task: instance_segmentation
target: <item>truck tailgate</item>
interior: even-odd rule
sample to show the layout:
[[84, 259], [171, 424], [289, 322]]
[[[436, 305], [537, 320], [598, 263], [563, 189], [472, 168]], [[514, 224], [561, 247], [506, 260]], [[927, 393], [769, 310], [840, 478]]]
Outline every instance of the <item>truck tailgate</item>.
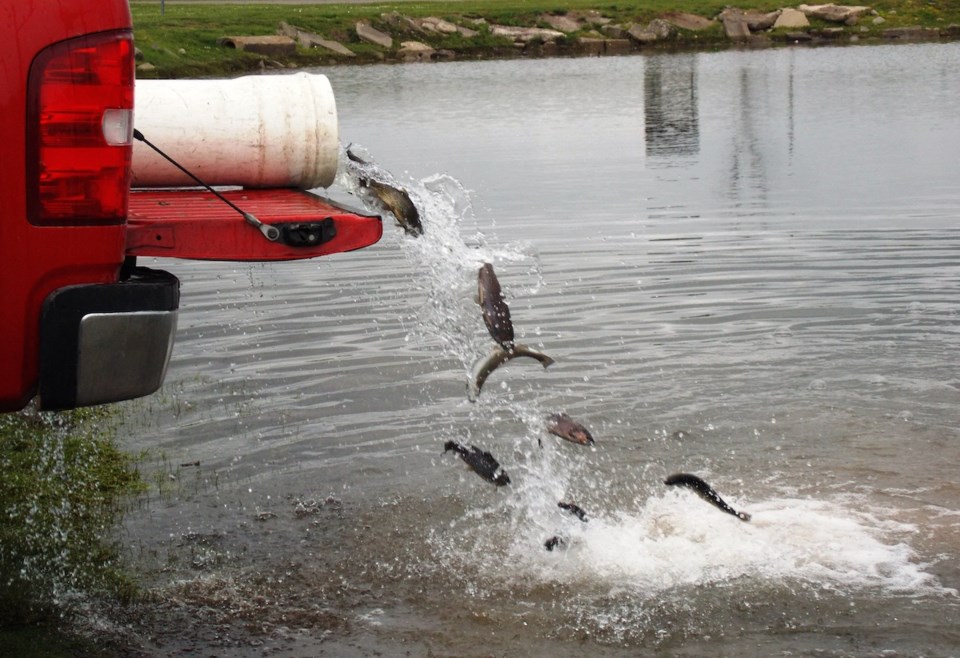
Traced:
[[243, 211], [251, 214], [263, 223], [280, 228], [281, 240], [271, 242], [236, 210], [207, 190], [199, 188], [177, 188], [173, 189], [133, 189], [130, 196], [126, 250], [127, 256], [148, 256], [208, 260], [265, 261], [304, 259], [363, 248], [377, 242], [382, 235], [382, 223], [380, 217], [351, 210], [310, 192], [285, 188], [227, 190], [220, 193]]

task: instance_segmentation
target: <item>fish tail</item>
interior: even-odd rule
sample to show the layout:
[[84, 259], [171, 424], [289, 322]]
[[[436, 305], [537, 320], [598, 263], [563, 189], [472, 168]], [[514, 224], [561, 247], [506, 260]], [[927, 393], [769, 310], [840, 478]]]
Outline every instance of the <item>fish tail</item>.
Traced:
[[498, 345], [496, 345], [488, 356], [478, 359], [471, 369], [471, 375], [468, 384], [468, 399], [472, 402], [476, 401], [484, 383], [491, 373], [512, 357], [512, 353], [508, 352]]
[[509, 349], [505, 349], [499, 345], [495, 346], [491, 353], [486, 357], [478, 360], [471, 369], [471, 375], [468, 385], [468, 399], [473, 402], [477, 400], [482, 386], [491, 373], [495, 371], [499, 366], [514, 358], [521, 357], [529, 357], [538, 361], [545, 369], [556, 362], [547, 355], [526, 345], [515, 344]]
[[510, 350], [512, 357], [524, 356], [532, 358], [540, 362], [543, 367], [547, 368], [555, 363], [555, 360], [544, 353], [534, 349], [527, 345], [523, 344], [514, 344]]

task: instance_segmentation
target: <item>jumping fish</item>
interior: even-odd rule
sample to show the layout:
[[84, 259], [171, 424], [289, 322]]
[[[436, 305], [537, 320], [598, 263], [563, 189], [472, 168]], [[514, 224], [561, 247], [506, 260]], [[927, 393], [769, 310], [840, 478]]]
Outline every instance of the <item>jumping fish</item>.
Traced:
[[499, 463], [490, 453], [472, 445], [468, 448], [454, 441], [450, 440], [444, 444], [444, 453], [452, 450], [456, 452], [470, 468], [484, 479], [489, 481], [498, 486], [504, 486], [510, 483], [510, 479]]
[[694, 475], [685, 473], [672, 474], [664, 480], [665, 485], [678, 486], [689, 488], [695, 492], [702, 498], [725, 512], [735, 516], [744, 521], [750, 521], [751, 515], [744, 512], [739, 512], [735, 510], [724, 501], [710, 485], [700, 478]]
[[545, 368], [553, 364], [554, 360], [545, 354], [526, 345], [515, 343], [514, 330], [509, 309], [504, 298], [501, 287], [491, 264], [485, 262], [479, 270], [477, 300], [481, 307], [484, 322], [492, 338], [497, 344], [489, 355], [478, 360], [472, 368], [468, 396], [471, 401], [475, 401], [487, 377], [502, 364], [514, 358], [526, 356], [535, 359]]
[[[419, 213], [406, 190], [373, 179], [368, 176], [359, 175], [358, 180], [360, 186], [369, 190], [377, 199], [394, 217], [407, 234], [417, 237], [423, 234], [423, 229]], [[346, 148], [347, 157], [351, 160], [365, 166], [370, 166], [367, 161], [353, 153], [351, 149], [352, 144]]]
[[353, 152], [352, 149], [353, 144], [349, 143], [345, 150], [346, 154], [350, 160], [362, 165], [370, 165], [367, 161]]
[[555, 362], [551, 357], [526, 345], [516, 343], [509, 351], [498, 345], [493, 350], [487, 357], [479, 359], [473, 366], [469, 383], [469, 399], [474, 402], [479, 395], [480, 391], [488, 376], [502, 364], [514, 358], [521, 357], [529, 357], [538, 360], [545, 369]]
[[558, 503], [558, 507], [567, 511], [576, 516], [580, 521], [587, 522], [588, 520], [586, 512], [580, 507], [574, 503], [570, 503], [562, 501]]
[[395, 187], [370, 178], [362, 177], [359, 180], [361, 186], [366, 187], [394, 217], [407, 234], [418, 238], [424, 233], [418, 210], [411, 200], [408, 193], [402, 188]]
[[595, 442], [589, 430], [581, 424], [573, 419], [565, 413], [557, 413], [551, 415], [547, 421], [547, 431], [567, 441], [581, 445], [594, 445]]
[[565, 546], [566, 542], [562, 537], [556, 536], [552, 536], [544, 543], [544, 547], [545, 547], [547, 551], [552, 551], [556, 548], [560, 547], [561, 548]]
[[512, 350], [514, 343], [514, 331], [509, 308], [504, 298], [502, 290], [492, 265], [485, 262], [478, 271], [478, 286], [477, 301], [481, 307], [484, 322], [492, 338], [507, 351]]

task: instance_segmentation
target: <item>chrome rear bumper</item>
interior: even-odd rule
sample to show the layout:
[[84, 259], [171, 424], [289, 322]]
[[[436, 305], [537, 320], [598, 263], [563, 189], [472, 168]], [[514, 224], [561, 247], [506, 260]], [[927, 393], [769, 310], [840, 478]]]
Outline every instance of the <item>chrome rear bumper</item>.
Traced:
[[54, 291], [45, 301], [41, 321], [40, 404], [42, 409], [61, 409], [120, 401], [150, 394], [156, 391], [162, 383], [173, 347], [179, 303], [179, 280], [168, 272], [135, 267], [130, 277], [120, 283], [71, 286]]

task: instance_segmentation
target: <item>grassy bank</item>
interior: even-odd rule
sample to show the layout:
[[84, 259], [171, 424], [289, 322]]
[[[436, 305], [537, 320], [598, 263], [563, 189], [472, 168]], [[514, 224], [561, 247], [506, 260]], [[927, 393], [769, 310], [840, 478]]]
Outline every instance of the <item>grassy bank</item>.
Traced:
[[[491, 34], [490, 24], [546, 28], [542, 18], [544, 14], [561, 15], [595, 10], [616, 25], [645, 24], [669, 12], [685, 12], [713, 19], [727, 4], [765, 12], [784, 7], [783, 0], [745, 0], [741, 5], [724, 0], [563, 0], [469, 0], [355, 4], [205, 4], [201, 2], [167, 4], [162, 14], [159, 0], [131, 2], [137, 45], [142, 54], [138, 77], [178, 77], [231, 74], [268, 67], [304, 67], [397, 60], [400, 40], [417, 40], [445, 53], [446, 58], [461, 59], [541, 55], [545, 52], [537, 41], [521, 49], [509, 39]], [[938, 30], [960, 23], [960, 1], [885, 0], [870, 5], [879, 15], [829, 35], [832, 42], [883, 40], [885, 31], [897, 27], [920, 26]], [[275, 35], [281, 21], [345, 45], [354, 55], [340, 55], [326, 49], [297, 47], [295, 53], [262, 55], [218, 45], [218, 38], [229, 36]], [[643, 49], [725, 48], [732, 45], [719, 24], [700, 31], [677, 29], [669, 37]], [[404, 32], [388, 25], [383, 16], [393, 11], [412, 18], [439, 17], [474, 30], [479, 34], [468, 38], [458, 34]], [[583, 54], [578, 47], [580, 37], [603, 37], [590, 25], [566, 35], [548, 52], [560, 55]], [[360, 41], [355, 28], [358, 21], [364, 21], [395, 36], [393, 47], [385, 48]], [[761, 43], [787, 43], [787, 30], [773, 30], [755, 40]], [[807, 31], [815, 36], [833, 25], [813, 19]]]
[[119, 564], [119, 551], [116, 539], [117, 527], [127, 496], [144, 488], [133, 458], [118, 449], [113, 438], [116, 419], [105, 407], [72, 412], [0, 414], [0, 535], [0, 652], [4, 655], [79, 655], [80, 642], [52, 632], [61, 628], [74, 600], [96, 594], [125, 601], [135, 589]]

